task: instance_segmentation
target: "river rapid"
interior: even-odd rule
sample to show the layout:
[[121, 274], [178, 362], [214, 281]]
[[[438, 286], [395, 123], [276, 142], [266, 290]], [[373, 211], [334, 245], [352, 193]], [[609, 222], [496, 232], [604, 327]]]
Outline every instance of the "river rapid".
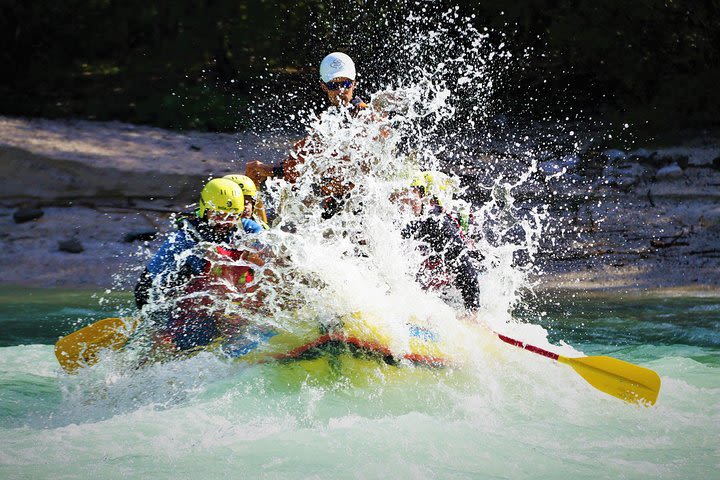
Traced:
[[[459, 360], [441, 368], [369, 361], [353, 372], [329, 368], [331, 375], [313, 375], [292, 363], [246, 364], [207, 353], [137, 368], [131, 357], [151, 335], [139, 335], [118, 353], [104, 352], [99, 363], [72, 376], [61, 371], [52, 352], [57, 338], [107, 315], [137, 315], [129, 295], [119, 289], [93, 293], [5, 288], [0, 291], [0, 478], [289, 478], [608, 478], [706, 478], [717, 472], [720, 416], [720, 299], [711, 297], [590, 297], [538, 292], [529, 279], [542, 274], [537, 252], [553, 247], [555, 239], [577, 232], [549, 212], [570, 208], [551, 189], [546, 199], [531, 195], [535, 182], [578, 182], [563, 170], [539, 176], [537, 163], [551, 153], [576, 153], [592, 139], [567, 123], [523, 133], [501, 122], [495, 95], [505, 73], [517, 64], [502, 35], [478, 30], [454, 9], [440, 14], [418, 13], [404, 16], [397, 32], [384, 40], [393, 53], [376, 61], [388, 73], [368, 83], [369, 109], [354, 113], [343, 107], [300, 114], [308, 136], [297, 182], [274, 179], [265, 183], [265, 202], [277, 218], [272, 228], [250, 238], [240, 235], [231, 247], [250, 250], [267, 259], [263, 268], [253, 264], [258, 291], [225, 289], [215, 298], [217, 310], [257, 328], [271, 327], [291, 335], [309, 321], [328, 326], [353, 314], [370, 315], [392, 334], [390, 350], [398, 352], [411, 341], [406, 322], [414, 320], [446, 339]], [[422, 208], [426, 216], [436, 200], [466, 222], [466, 249], [477, 272], [478, 309], [468, 314], [457, 291], [422, 289], [417, 275], [428, 259], [427, 248], [402, 233], [417, 217], [403, 205], [419, 171], [442, 170], [451, 173], [442, 184], [428, 185]], [[492, 330], [567, 356], [607, 354], [657, 371], [663, 380], [659, 400], [651, 407], [627, 403], [597, 391], [566, 366], [500, 342]], [[481, 163], [472, 156], [480, 150], [494, 150], [494, 163]], [[137, 265], [141, 269], [151, 251], [138, 250]], [[338, 185], [340, 191], [324, 192], [318, 181]], [[330, 216], [326, 201], [330, 194], [338, 200]], [[164, 298], [157, 296], [150, 307], [162, 311]], [[262, 306], [249, 308], [248, 299]], [[498, 123], [495, 133], [485, 127]]]
[[[217, 478], [223, 476], [243, 478], [394, 478], [610, 478], [710, 478], [718, 467], [718, 438], [720, 434], [720, 298], [643, 298], [554, 296], [540, 299], [536, 307], [546, 312], [543, 323], [553, 342], [567, 342], [587, 354], [606, 354], [657, 370], [663, 381], [657, 405], [648, 408], [623, 402], [593, 389], [568, 368], [527, 352], [504, 351], [502, 356], [479, 363], [477, 368], [430, 370], [421, 366], [390, 370], [381, 366], [363, 382], [321, 381], [301, 377], [288, 365], [244, 366], [206, 355], [154, 367], [142, 372], [121, 373], [101, 364], [74, 376], [63, 373], [54, 358], [52, 343], [57, 333], [71, 331], [78, 322], [111, 315], [129, 298], [117, 295], [109, 306], [98, 306], [97, 298], [106, 294], [4, 288], [0, 296], [0, 470], [1, 478]], [[478, 346], [478, 356], [487, 357]]]

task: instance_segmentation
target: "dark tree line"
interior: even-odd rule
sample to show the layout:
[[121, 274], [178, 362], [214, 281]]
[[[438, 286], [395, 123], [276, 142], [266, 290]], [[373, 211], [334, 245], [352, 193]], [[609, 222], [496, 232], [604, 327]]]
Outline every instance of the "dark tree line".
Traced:
[[[464, 15], [474, 14], [475, 25], [503, 33], [517, 52], [533, 48], [524, 66], [515, 71], [501, 94], [507, 111], [532, 115], [570, 106], [591, 113], [645, 123], [657, 129], [717, 125], [720, 102], [720, 0], [560, 0], [393, 2], [370, 0], [233, 1], [229, 0], [104, 0], [26, 1], [0, 0], [0, 65], [0, 114], [39, 116], [71, 116], [99, 119], [115, 119], [174, 128], [229, 130], [246, 127], [258, 120], [252, 111], [260, 97], [279, 91], [301, 93], [288, 99], [288, 105], [317, 100], [315, 65], [326, 52], [342, 48], [371, 66], [375, 57], [386, 54], [388, 46], [382, 44], [383, 28], [402, 28], [403, 15], [423, 7], [438, 12], [456, 4]], [[540, 99], [529, 110], [522, 98], [527, 91], [541, 91]]]

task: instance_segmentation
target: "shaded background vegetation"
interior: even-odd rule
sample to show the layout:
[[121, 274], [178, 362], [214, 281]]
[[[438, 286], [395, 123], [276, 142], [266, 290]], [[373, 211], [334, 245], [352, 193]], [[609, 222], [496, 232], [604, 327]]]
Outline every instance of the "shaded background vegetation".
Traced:
[[[276, 116], [321, 98], [317, 85], [317, 64], [324, 54], [337, 49], [345, 50], [361, 62], [368, 77], [372, 77], [373, 58], [380, 55], [384, 28], [400, 28], [407, 11], [429, 6], [427, 2], [334, 1], [142, 0], [42, 0], [26, 1], [0, 0], [0, 39], [3, 69], [0, 78], [0, 114], [128, 121], [178, 129], [235, 130], [256, 124], [264, 96], [281, 91], [290, 94], [272, 113]], [[720, 123], [720, 0], [604, 0], [558, 0], [476, 1], [434, 1], [429, 5], [436, 13], [456, 4], [464, 14], [474, 14], [475, 25], [506, 34], [505, 39], [518, 54], [529, 47], [533, 51], [511, 75], [499, 95], [506, 112], [528, 116], [558, 113], [567, 107], [606, 118], [640, 124], [649, 132], [716, 126]], [[528, 107], [526, 92], [537, 92], [540, 99]]]

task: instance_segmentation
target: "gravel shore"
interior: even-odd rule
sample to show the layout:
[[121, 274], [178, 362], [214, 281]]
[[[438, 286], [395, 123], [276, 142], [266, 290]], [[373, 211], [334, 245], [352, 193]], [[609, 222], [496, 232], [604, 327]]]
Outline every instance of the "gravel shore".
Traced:
[[[0, 117], [0, 284], [45, 287], [127, 288], [156, 246], [151, 233], [170, 230], [169, 216], [193, 201], [202, 183], [210, 176], [243, 171], [246, 162], [255, 158], [272, 163], [282, 158], [298, 134], [236, 134], [180, 133], [112, 122], [56, 121]], [[658, 291], [720, 294], [720, 139], [699, 136], [682, 145], [611, 159], [591, 189], [571, 192], [578, 199], [575, 210], [563, 213], [563, 222], [574, 227], [574, 234], [556, 238], [555, 248], [544, 248], [538, 258], [544, 272], [537, 277], [539, 289], [642, 292]], [[17, 223], [25, 215], [32, 220]]]

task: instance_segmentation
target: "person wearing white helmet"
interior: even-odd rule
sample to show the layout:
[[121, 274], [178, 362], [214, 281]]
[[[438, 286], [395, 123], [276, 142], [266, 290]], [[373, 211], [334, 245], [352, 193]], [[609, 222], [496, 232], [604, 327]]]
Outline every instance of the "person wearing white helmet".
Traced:
[[[334, 52], [327, 55], [322, 61], [319, 68], [321, 87], [326, 94], [331, 104], [336, 107], [347, 108], [353, 115], [369, 106], [359, 98], [354, 96], [357, 75], [354, 62], [347, 54], [340, 52]], [[304, 161], [304, 151], [307, 138], [298, 141], [293, 147], [294, 154], [289, 156], [280, 165], [272, 165], [257, 161], [251, 161], [246, 164], [245, 174], [253, 180], [256, 185], [260, 185], [268, 178], [284, 178], [293, 184], [298, 176], [296, 165]]]
[[354, 96], [356, 84], [356, 69], [353, 61], [347, 54], [340, 52], [333, 52], [325, 57], [320, 64], [320, 71], [321, 87], [328, 97], [331, 104], [335, 106], [347, 106], [354, 110], [366, 108], [367, 104], [360, 99]]

